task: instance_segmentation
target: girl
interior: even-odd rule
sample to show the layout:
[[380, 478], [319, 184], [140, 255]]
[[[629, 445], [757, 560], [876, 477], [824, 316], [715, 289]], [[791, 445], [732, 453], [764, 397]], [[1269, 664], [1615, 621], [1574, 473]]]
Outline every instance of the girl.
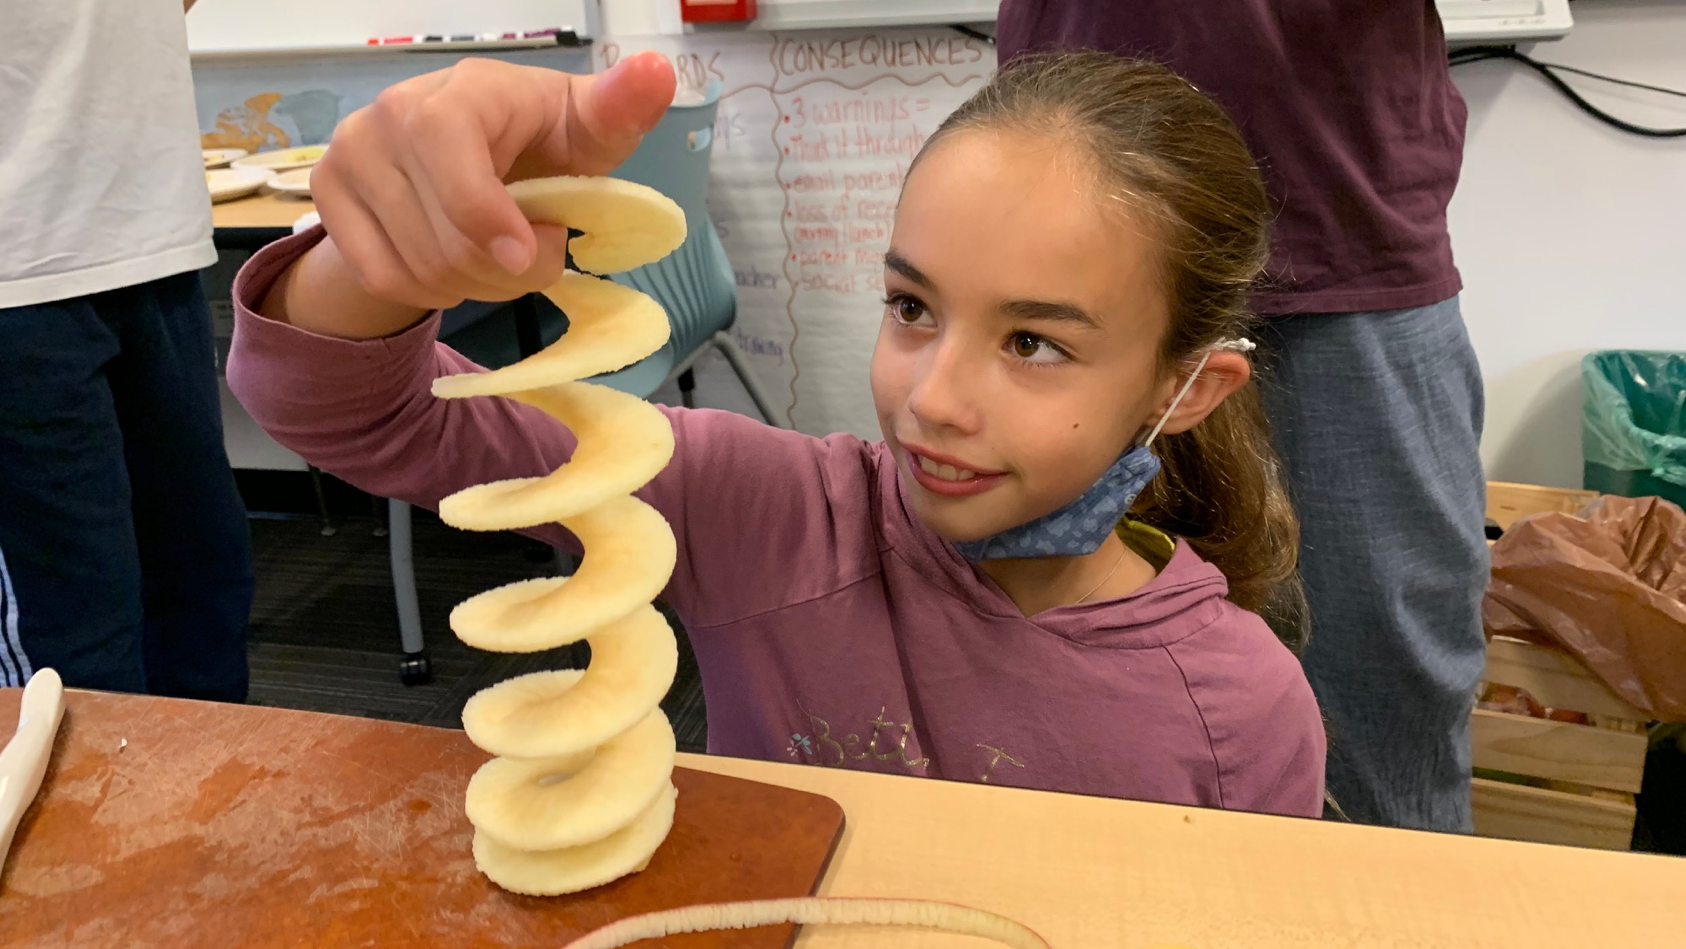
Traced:
[[[910, 169], [885, 263], [887, 299], [870, 378], [884, 441], [805, 437], [725, 413], [667, 408], [678, 444], [672, 464], [639, 494], [672, 522], [681, 554], [666, 598], [688, 628], [704, 678], [712, 753], [1312, 817], [1321, 814], [1324, 738], [1316, 703], [1294, 657], [1253, 612], [1293, 579], [1297, 530], [1270, 453], [1242, 345], [1247, 290], [1265, 261], [1267, 204], [1258, 174], [1233, 125], [1213, 102], [1162, 68], [1095, 54], [1029, 60], [1003, 71], [940, 126]], [[326, 227], [272, 245], [250, 261], [237, 282], [238, 325], [228, 376], [242, 403], [282, 444], [369, 492], [429, 506], [468, 484], [546, 473], [569, 459], [573, 437], [547, 417], [509, 400], [435, 400], [431, 380], [475, 367], [436, 340], [437, 309], [468, 297], [499, 300], [548, 286], [562, 269], [565, 232], [526, 224], [503, 192], [502, 181], [553, 173], [600, 174], [625, 155], [673, 96], [672, 72], [657, 56], [633, 59], [596, 79], [473, 60], [397, 86], [343, 124], [312, 182]], [[574, 540], [555, 527], [535, 535], [570, 548]]]

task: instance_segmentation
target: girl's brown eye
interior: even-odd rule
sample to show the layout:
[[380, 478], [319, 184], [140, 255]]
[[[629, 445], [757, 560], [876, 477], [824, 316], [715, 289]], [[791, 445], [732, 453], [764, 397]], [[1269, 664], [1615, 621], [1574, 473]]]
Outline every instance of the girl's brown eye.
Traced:
[[1012, 338], [1012, 348], [1014, 353], [1021, 358], [1030, 359], [1034, 357], [1042, 350], [1044, 343], [1039, 337], [1029, 333], [1016, 333]]
[[886, 314], [904, 324], [916, 324], [928, 313], [923, 303], [916, 298], [905, 294], [893, 294], [885, 298]]

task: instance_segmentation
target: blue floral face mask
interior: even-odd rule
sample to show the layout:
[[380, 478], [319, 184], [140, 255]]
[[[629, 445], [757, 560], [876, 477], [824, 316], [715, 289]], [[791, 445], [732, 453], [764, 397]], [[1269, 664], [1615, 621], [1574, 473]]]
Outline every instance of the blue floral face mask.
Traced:
[[1143, 442], [1126, 450], [1089, 489], [1073, 501], [1050, 514], [979, 540], [954, 544], [965, 559], [974, 562], [996, 559], [1086, 555], [1098, 549], [1132, 504], [1161, 469], [1160, 461], [1149, 449], [1168, 418], [1204, 368], [1213, 350], [1236, 350], [1246, 353], [1256, 348], [1251, 341], [1243, 339], [1222, 342], [1204, 354], [1168, 408]]
[[956, 547], [967, 560], [978, 562], [994, 559], [1081, 555], [1096, 551], [1144, 488], [1160, 470], [1160, 460], [1144, 444], [1131, 447], [1083, 495], [1052, 513], [978, 541], [957, 543]]

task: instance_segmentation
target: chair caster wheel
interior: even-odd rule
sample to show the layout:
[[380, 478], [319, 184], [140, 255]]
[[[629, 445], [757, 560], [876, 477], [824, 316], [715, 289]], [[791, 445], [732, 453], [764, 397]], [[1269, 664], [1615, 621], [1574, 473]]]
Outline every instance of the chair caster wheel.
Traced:
[[421, 685], [430, 682], [432, 678], [430, 659], [424, 654], [405, 655], [399, 664], [400, 681], [406, 686]]

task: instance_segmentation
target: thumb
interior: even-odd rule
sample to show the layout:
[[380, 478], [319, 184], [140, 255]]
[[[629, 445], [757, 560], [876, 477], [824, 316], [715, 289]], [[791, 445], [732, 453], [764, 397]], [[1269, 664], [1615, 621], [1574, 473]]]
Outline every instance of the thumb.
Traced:
[[636, 147], [642, 136], [657, 124], [673, 101], [677, 81], [671, 63], [657, 52], [645, 51], [621, 61], [604, 73], [588, 77], [575, 77], [571, 84], [564, 119], [545, 146], [548, 157], [573, 174], [594, 175], [607, 173], [627, 158]]

